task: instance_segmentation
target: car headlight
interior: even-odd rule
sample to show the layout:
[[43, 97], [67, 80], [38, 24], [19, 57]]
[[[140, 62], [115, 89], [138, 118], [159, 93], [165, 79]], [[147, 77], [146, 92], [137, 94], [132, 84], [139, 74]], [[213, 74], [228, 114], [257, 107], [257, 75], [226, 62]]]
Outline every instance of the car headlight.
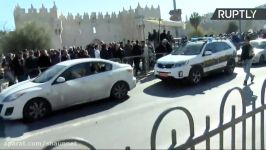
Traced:
[[15, 93], [8, 96], [2, 101], [5, 102], [9, 102], [13, 101], [17, 99], [26, 93], [22, 93], [18, 92], [19, 93]]
[[184, 65], [188, 64], [188, 61], [182, 61], [184, 62], [179, 62], [175, 64], [174, 64], [173, 68], [180, 67], [184, 66]]

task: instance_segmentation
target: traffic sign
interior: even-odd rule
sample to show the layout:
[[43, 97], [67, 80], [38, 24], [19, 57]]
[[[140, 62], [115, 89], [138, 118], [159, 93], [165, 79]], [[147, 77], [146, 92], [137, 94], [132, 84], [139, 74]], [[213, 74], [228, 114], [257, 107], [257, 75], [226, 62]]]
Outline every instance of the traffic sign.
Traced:
[[175, 9], [177, 10], [172, 10], [168, 13], [171, 15], [170, 20], [175, 21], [181, 21], [181, 13], [182, 15], [181, 9]]

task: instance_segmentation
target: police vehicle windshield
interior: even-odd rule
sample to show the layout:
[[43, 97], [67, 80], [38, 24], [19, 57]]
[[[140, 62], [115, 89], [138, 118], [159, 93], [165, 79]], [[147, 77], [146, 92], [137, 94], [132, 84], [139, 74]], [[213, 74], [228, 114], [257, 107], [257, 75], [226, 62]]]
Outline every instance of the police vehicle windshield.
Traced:
[[179, 47], [172, 52], [172, 55], [197, 55], [201, 53], [202, 48], [204, 44], [204, 42], [196, 42], [198, 43], [191, 42], [193, 43], [189, 43], [185, 45], [183, 45]]

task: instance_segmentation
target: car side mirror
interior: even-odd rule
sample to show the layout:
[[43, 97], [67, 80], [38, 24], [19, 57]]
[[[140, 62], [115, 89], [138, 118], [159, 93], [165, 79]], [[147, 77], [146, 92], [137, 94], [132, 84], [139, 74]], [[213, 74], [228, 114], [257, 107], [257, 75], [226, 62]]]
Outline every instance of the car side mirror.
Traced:
[[59, 83], [64, 83], [66, 81], [64, 77], [60, 77], [58, 78], [57, 78], [56, 82]]
[[204, 56], [207, 56], [212, 55], [212, 52], [207, 50], [207, 51], [204, 52]]

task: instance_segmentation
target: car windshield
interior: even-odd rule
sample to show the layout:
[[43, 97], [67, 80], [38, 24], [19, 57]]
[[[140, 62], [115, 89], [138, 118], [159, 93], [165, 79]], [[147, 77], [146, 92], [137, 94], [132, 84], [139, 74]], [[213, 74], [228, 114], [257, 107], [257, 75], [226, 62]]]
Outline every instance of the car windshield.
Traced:
[[41, 74], [32, 81], [33, 82], [38, 83], [42, 83], [46, 82], [50, 80], [57, 74], [65, 68], [67, 66], [59, 65], [54, 65], [54, 66], [48, 69]]
[[181, 46], [177, 48], [173, 51], [172, 55], [196, 55], [200, 54], [203, 46], [203, 43], [189, 43], [183, 46]]
[[264, 49], [266, 47], [265, 44], [266, 43], [255, 41], [251, 41], [250, 43], [253, 48]]

